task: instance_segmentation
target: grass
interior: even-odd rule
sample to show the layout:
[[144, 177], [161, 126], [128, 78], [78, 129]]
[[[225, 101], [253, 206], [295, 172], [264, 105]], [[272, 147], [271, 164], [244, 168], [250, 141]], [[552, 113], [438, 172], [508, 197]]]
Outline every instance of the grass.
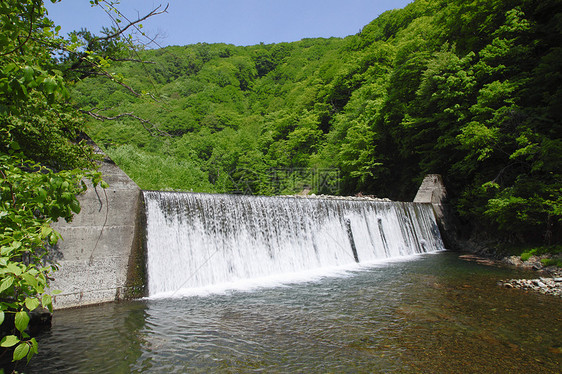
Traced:
[[[537, 247], [525, 250], [520, 255], [521, 260], [526, 261], [534, 255], [542, 255], [546, 254], [555, 255], [562, 255], [562, 245], [554, 245], [552, 246], [545, 246]], [[562, 267], [562, 260], [554, 258], [544, 258], [546, 259], [541, 259], [541, 263], [545, 266], [553, 266]]]

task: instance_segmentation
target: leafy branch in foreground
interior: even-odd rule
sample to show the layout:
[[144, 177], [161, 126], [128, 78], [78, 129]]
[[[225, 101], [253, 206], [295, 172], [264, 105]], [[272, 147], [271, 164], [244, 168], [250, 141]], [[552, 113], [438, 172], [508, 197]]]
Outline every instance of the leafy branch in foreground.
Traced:
[[0, 325], [3, 336], [0, 341], [0, 348], [13, 348], [13, 361], [20, 360], [27, 357], [28, 362], [38, 349], [36, 340], [30, 337], [27, 331], [31, 313], [38, 308], [45, 308], [52, 312], [52, 300], [48, 290], [48, 282], [57, 266], [45, 262], [49, 244], [54, 246], [61, 236], [49, 226], [60, 217], [70, 221], [73, 214], [80, 212], [80, 205], [76, 196], [86, 189], [83, 178], [88, 177], [96, 183], [100, 183], [100, 174], [76, 169], [56, 172], [29, 160], [21, 154], [0, 155], [0, 237]]
[[101, 174], [95, 170], [93, 150], [82, 140], [83, 116], [71, 103], [67, 86], [80, 78], [68, 73], [69, 65], [57, 60], [54, 56], [75, 56], [93, 72], [104, 75], [119, 83], [120, 79], [109, 74], [106, 69], [113, 52], [117, 54], [122, 45], [117, 41], [112, 44], [112, 40], [127, 30], [119, 27], [115, 35], [109, 34], [105, 40], [111, 48], [104, 50], [84, 51], [80, 42], [74, 38], [66, 39], [58, 36], [58, 28], [47, 18], [43, 0], [1, 0], [0, 5], [0, 22], [2, 29], [0, 36], [0, 358], [3, 367], [9, 352], [12, 361], [29, 360], [38, 350], [37, 341], [29, 335], [30, 313], [39, 308], [52, 309], [52, 300], [48, 285], [56, 266], [47, 261], [48, 247], [54, 245], [61, 237], [49, 225], [61, 218], [69, 221], [81, 208], [76, 196], [86, 189], [85, 179], [91, 180], [94, 186], [107, 186], [101, 179]]

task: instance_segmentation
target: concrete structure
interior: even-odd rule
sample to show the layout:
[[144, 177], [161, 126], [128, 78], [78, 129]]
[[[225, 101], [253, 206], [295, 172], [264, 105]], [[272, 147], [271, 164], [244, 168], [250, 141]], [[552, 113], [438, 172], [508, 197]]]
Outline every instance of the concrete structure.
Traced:
[[78, 197], [83, 209], [70, 223], [58, 222], [52, 226], [64, 237], [51, 252], [52, 260], [60, 266], [50, 287], [53, 290], [59, 290], [63, 292], [53, 298], [54, 309], [82, 306], [118, 300], [135, 296], [141, 296], [144, 283], [144, 253], [141, 240], [144, 214], [142, 210], [141, 189], [107, 157], [101, 164], [100, 170], [104, 179], [110, 186], [106, 189], [89, 185], [86, 193]]
[[441, 175], [437, 174], [427, 174], [424, 178], [413, 201], [419, 203], [431, 203], [441, 232], [444, 243], [447, 248], [454, 249], [458, 248], [458, 234], [456, 230], [457, 225], [453, 222], [454, 218], [451, 208], [448, 203], [447, 196], [447, 192]]
[[[63, 292], [53, 298], [53, 304], [55, 309], [83, 306], [143, 296], [146, 285], [144, 235], [145, 221], [144, 204], [140, 188], [120, 169], [107, 156], [99, 167], [104, 179], [110, 186], [106, 189], [89, 187], [86, 193], [78, 197], [83, 210], [70, 223], [58, 222], [52, 226], [64, 237], [55, 248], [51, 248], [51, 261], [60, 266], [49, 288]], [[425, 177], [413, 202], [432, 204], [445, 244], [449, 248], [453, 248], [456, 240], [452, 218], [447, 202], [447, 193], [440, 175], [432, 174]]]

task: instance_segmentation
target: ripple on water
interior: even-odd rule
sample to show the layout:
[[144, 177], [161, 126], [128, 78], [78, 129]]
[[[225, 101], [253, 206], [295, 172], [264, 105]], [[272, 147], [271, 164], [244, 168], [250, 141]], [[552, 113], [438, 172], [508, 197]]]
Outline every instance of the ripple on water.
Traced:
[[94, 372], [117, 373], [256, 372], [473, 372], [478, 373], [503, 372], [559, 373], [562, 360], [562, 318], [559, 299], [495, 286], [497, 280], [515, 276], [513, 271], [460, 261], [455, 253], [443, 253], [405, 262], [377, 265], [368, 269], [356, 270], [344, 277], [335, 277], [284, 287], [262, 289], [250, 292], [232, 292], [202, 297], [150, 300], [110, 304], [87, 308], [56, 312], [52, 329], [40, 336], [40, 353], [24, 372], [29, 373], [87, 373]]

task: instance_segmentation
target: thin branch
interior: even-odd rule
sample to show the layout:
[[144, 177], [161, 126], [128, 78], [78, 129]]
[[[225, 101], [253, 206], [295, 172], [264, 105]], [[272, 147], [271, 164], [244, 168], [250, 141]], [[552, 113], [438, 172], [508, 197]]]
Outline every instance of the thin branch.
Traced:
[[12, 184], [8, 182], [6, 174], [0, 169], [0, 173], [1, 173], [3, 178], [9, 186], [10, 188], [11, 195], [12, 201], [15, 207], [16, 203], [16, 199], [15, 194], [13, 190], [13, 186]]
[[149, 18], [150, 17], [161, 14], [166, 13], [169, 7], [168, 3], [165, 8], [163, 10], [159, 11], [159, 10], [162, 6], [160, 5], [143, 17], [136, 20], [128, 23], [123, 29], [118, 29], [115, 33], [108, 35], [104, 37], [99, 37], [94, 39], [95, 41], [100, 40], [107, 40], [115, 38], [123, 34], [126, 30], [135, 25]]
[[[159, 48], [163, 48], [156, 42], [156, 40], [160, 35], [161, 34], [157, 34], [152, 38], [147, 40], [149, 41], [147, 42], [141, 42], [139, 37], [139, 40], [137, 41], [143, 45], [144, 47], [148, 46], [153, 43], [157, 45]], [[145, 33], [140, 34], [144, 36], [147, 38], [149, 38], [144, 34]]]
[[[147, 38], [148, 38], [144, 32], [140, 30], [141, 29], [116, 8], [112, 8], [118, 13], [118, 15], [124, 19], [130, 24], [126, 27], [128, 27], [132, 25], [141, 35]], [[159, 48], [163, 48], [160, 44], [156, 42], [156, 40], [158, 36], [158, 34], [153, 38], [148, 41], [150, 42], [144, 43], [140, 43], [145, 46], [149, 45], [153, 43], [157, 45]], [[155, 12], [161, 5], [155, 9], [150, 13], [154, 13], [154, 15], [158, 15], [167, 12], [168, 6], [169, 8], [169, 3], [168, 3], [163, 11], [159, 12]], [[105, 10], [109, 17], [117, 24], [116, 20], [114, 18], [107, 10]]]
[[145, 61], [140, 59], [122, 58], [114, 58], [110, 56], [108, 59], [113, 61], [120, 62], [131, 62], [147, 64], [156, 64], [156, 62], [152, 61]]
[[[99, 69], [101, 75], [108, 77], [109, 79], [125, 88], [129, 91], [134, 95], [140, 98], [141, 94], [137, 93], [133, 88], [118, 80], [109, 73], [106, 71], [102, 69]], [[98, 68], [97, 66], [93, 64], [94, 67]]]
[[[161, 136], [166, 136], [170, 137], [172, 136], [168, 133], [159, 129], [157, 126], [148, 120], [142, 118], [137, 116], [130, 112], [128, 113], [122, 113], [115, 116], [105, 116], [95, 112], [96, 108], [88, 111], [86, 110], [81, 110], [79, 111], [90, 116], [98, 120], [104, 121], [109, 120], [115, 120], [126, 117], [132, 118], [138, 120], [145, 129], [153, 136], [153, 132], [157, 133]], [[147, 124], [153, 127], [152, 129], [146, 126]]]
[[5, 56], [13, 53], [22, 48], [30, 39], [32, 34], [34, 21], [33, 19], [34, 17], [33, 16], [35, 12], [35, 4], [33, 1], [31, 5], [30, 18], [30, 22], [28, 34], [25, 40], [12, 50], [8, 52], [1, 54], [0, 56]]
[[98, 66], [94, 63], [88, 60], [81, 56], [80, 55], [79, 60], [88, 63], [93, 70], [81, 70], [79, 65], [78, 67], [67, 69], [70, 71], [75, 71], [82, 74], [82, 78], [87, 77], [92, 75], [103, 76], [120, 85], [137, 97], [141, 97], [141, 94], [137, 92], [131, 87], [123, 82], [117, 79], [108, 72]]
[[515, 163], [511, 163], [502, 168], [496, 176], [492, 181], [492, 183], [497, 183], [499, 179], [500, 179], [503, 173], [509, 168], [516, 165], [525, 165], [524, 163], [520, 162], [513, 162]]

